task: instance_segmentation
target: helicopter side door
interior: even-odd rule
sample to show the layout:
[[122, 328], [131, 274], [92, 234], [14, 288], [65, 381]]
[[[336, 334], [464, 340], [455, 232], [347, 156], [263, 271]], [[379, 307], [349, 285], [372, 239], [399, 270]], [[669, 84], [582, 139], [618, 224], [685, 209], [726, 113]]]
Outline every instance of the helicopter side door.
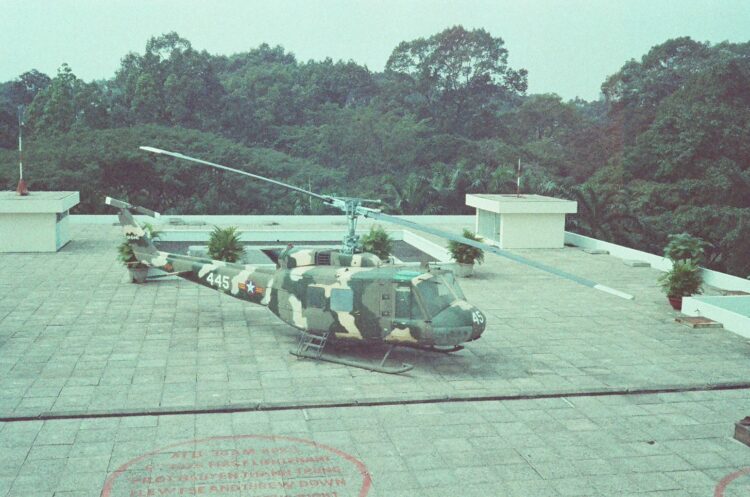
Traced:
[[381, 333], [381, 338], [384, 337], [392, 331], [393, 327], [394, 306], [395, 294], [393, 285], [386, 281], [380, 281], [378, 284], [380, 299], [379, 317], [378, 322]]
[[320, 284], [311, 284], [306, 287], [306, 292], [304, 304], [304, 313], [306, 320], [308, 330], [321, 332], [328, 331], [337, 331], [336, 324], [333, 314], [330, 309], [326, 295], [326, 285]]
[[418, 343], [416, 337], [412, 334], [412, 330], [420, 328], [421, 313], [413, 294], [413, 288], [411, 284], [407, 282], [391, 282], [390, 287], [392, 291], [392, 316], [390, 328], [385, 339], [389, 342], [397, 342]]

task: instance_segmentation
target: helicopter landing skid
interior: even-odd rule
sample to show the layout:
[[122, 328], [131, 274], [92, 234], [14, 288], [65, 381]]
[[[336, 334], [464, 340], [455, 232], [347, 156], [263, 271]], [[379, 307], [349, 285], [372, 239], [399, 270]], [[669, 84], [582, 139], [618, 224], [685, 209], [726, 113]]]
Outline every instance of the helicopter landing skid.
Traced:
[[448, 354], [460, 351], [464, 349], [464, 346], [460, 345], [444, 348], [434, 346], [422, 346], [407, 344], [399, 344], [399, 346], [411, 348], [423, 351], [430, 352], [445, 354]]
[[414, 366], [403, 362], [400, 366], [386, 366], [385, 362], [395, 346], [391, 346], [386, 353], [380, 363], [376, 365], [371, 363], [349, 359], [340, 358], [326, 353], [316, 353], [305, 350], [301, 351], [290, 350], [290, 354], [300, 358], [305, 358], [324, 361], [367, 370], [374, 372], [389, 374], [401, 374], [410, 371]]

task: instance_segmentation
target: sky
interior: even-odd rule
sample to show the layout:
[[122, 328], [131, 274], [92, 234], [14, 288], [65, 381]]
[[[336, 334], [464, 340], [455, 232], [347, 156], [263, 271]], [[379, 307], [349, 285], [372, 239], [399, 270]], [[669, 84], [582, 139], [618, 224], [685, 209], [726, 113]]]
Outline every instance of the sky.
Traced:
[[189, 40], [195, 49], [226, 55], [246, 51], [263, 43], [282, 46], [302, 61], [326, 58], [351, 60], [381, 72], [392, 50], [401, 42], [430, 36], [458, 23], [468, 29], [482, 28], [504, 39], [512, 69], [526, 68], [529, 72], [529, 93], [557, 93], [565, 99], [580, 97], [589, 100], [598, 99], [602, 82], [631, 58], [639, 59], [653, 46], [674, 37], [689, 36], [698, 41], [750, 42], [750, 0], [451, 0], [265, 0], [0, 0], [0, 82], [10, 80], [33, 68], [53, 76], [61, 64], [67, 62], [78, 77], [87, 80], [112, 78], [126, 52], [143, 53], [148, 38], [172, 31]]

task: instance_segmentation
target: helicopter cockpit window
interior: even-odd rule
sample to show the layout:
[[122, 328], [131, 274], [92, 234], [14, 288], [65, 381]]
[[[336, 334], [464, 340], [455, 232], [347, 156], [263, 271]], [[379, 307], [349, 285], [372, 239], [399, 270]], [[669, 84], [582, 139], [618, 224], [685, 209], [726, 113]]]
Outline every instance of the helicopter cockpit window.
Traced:
[[307, 288], [307, 306], [313, 308], [325, 309], [325, 290], [321, 287], [315, 287], [311, 286]]
[[455, 294], [458, 299], [465, 300], [466, 298], [456, 279], [454, 274], [451, 272], [447, 272], [439, 277], [442, 277], [451, 289]]
[[353, 309], [353, 292], [349, 289], [331, 289], [331, 310], [339, 312], [351, 312]]
[[429, 316], [433, 317], [449, 306], [452, 302], [456, 301], [456, 297], [447, 284], [438, 278], [433, 277], [429, 279], [423, 280], [418, 283], [415, 288], [419, 293], [426, 310]]
[[396, 288], [395, 307], [395, 319], [410, 319], [411, 309], [411, 288], [408, 286], [401, 286]]

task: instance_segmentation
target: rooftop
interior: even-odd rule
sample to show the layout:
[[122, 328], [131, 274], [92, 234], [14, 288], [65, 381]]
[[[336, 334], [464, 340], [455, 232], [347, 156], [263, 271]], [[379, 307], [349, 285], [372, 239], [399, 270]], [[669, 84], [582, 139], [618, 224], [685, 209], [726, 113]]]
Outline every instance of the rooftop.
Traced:
[[[0, 259], [0, 484], [0, 496], [142, 495], [148, 484], [114, 477], [123, 465], [149, 453], [154, 461], [172, 444], [190, 443], [190, 451], [211, 447], [214, 455], [200, 464], [221, 466], [226, 447], [260, 451], [271, 448], [293, 451], [311, 440], [334, 449], [343, 462], [336, 495], [402, 496], [469, 495], [660, 495], [712, 495], [721, 479], [744, 468], [750, 449], [732, 440], [733, 423], [748, 414], [750, 406], [749, 344], [746, 339], [722, 329], [691, 329], [679, 324], [656, 282], [658, 270], [631, 266], [610, 255], [593, 255], [573, 247], [555, 250], [514, 250], [519, 254], [636, 296], [634, 301], [620, 299], [488, 254], [474, 277], [460, 280], [468, 300], [486, 313], [488, 324], [482, 338], [451, 356], [397, 348], [390, 358], [416, 365], [408, 374], [392, 376], [292, 357], [298, 333], [265, 310], [176, 278], [136, 285], [127, 283], [124, 269], [114, 258], [121, 231], [108, 219], [73, 216], [72, 242], [55, 254], [4, 254]], [[279, 218], [282, 229], [341, 230], [341, 217]], [[424, 221], [453, 232], [473, 227], [473, 217], [424, 217]], [[277, 477], [287, 496], [322, 483], [281, 472]], [[738, 475], [724, 484], [728, 491], [748, 488], [749, 479]], [[384, 351], [352, 348], [348, 353], [377, 361]], [[242, 221], [247, 229], [271, 229], [265, 217]], [[318, 471], [299, 461], [281, 464], [292, 472]], [[156, 461], [173, 478], [184, 474], [181, 469]], [[183, 477], [181, 485], [195, 488], [204, 483]]]

